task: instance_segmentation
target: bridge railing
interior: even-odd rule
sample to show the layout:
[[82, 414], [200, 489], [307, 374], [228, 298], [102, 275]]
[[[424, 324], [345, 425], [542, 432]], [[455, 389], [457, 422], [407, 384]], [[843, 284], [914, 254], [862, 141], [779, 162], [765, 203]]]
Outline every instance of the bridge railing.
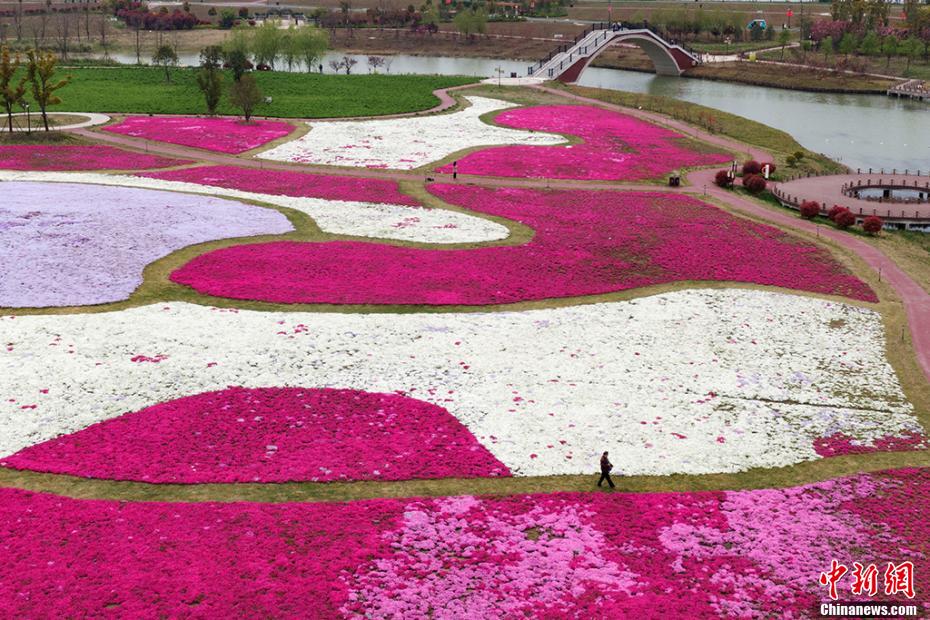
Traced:
[[[631, 30], [646, 30], [668, 46], [677, 46], [689, 54], [696, 63], [701, 63], [701, 55], [691, 48], [673, 39], [667, 38], [645, 21], [640, 24], [626, 23], [627, 22], [599, 22], [591, 25], [576, 36], [570, 44], [563, 44], [554, 49], [544, 58], [529, 66], [527, 70], [527, 75], [532, 75], [541, 70], [558, 55], [569, 52], [593, 32], [600, 30], [608, 31]], [[596, 37], [592, 43], [578, 50], [578, 57], [582, 57], [587, 55], [590, 47], [598, 44], [609, 36], [609, 32], [605, 32], [602, 37]], [[575, 60], [574, 52], [571, 52], [568, 61], [561, 60], [557, 70], [562, 71], [566, 62], [570, 63]], [[548, 77], [554, 77], [555, 67], [547, 71]]]

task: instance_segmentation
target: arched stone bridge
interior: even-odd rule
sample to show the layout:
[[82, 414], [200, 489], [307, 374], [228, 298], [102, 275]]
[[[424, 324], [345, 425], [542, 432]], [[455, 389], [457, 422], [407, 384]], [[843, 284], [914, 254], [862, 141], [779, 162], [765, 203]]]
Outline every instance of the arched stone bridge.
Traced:
[[599, 24], [578, 37], [573, 44], [560, 47], [546, 58], [529, 67], [528, 76], [562, 81], [568, 83], [577, 81], [584, 69], [602, 52], [612, 44], [621, 42], [634, 44], [643, 49], [652, 61], [658, 74], [663, 75], [680, 76], [682, 72], [700, 63], [700, 57], [678, 44], [671, 43], [648, 28], [628, 28], [617, 25], [605, 25]]

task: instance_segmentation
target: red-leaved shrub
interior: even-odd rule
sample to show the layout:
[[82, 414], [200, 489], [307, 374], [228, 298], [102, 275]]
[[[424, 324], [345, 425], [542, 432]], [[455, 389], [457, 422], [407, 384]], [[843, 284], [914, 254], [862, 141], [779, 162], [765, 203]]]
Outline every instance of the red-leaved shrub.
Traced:
[[831, 220], [835, 221], [837, 215], [843, 211], [848, 211], [848, 209], [839, 205], [834, 205], [828, 212], [827, 216]]
[[847, 209], [844, 209], [838, 213], [834, 219], [836, 226], [841, 229], [845, 229], [855, 224], [855, 217], [851, 211]]
[[752, 174], [748, 176], [744, 176], [743, 181], [743, 185], [750, 193], [757, 194], [765, 190], [767, 183], [763, 177], [757, 174]]
[[801, 216], [807, 219], [814, 219], [820, 212], [820, 205], [816, 201], [806, 200], [801, 203], [800, 208]]
[[865, 218], [862, 224], [863, 229], [870, 234], [875, 234], [882, 230], [883, 225], [883, 221], [880, 217], [872, 215]]
[[758, 161], [752, 160], [748, 160], [743, 164], [742, 171], [743, 175], [750, 175], [759, 174], [761, 171], [761, 165]]
[[717, 186], [724, 188], [728, 188], [732, 187], [733, 183], [733, 179], [730, 175], [729, 170], [721, 170], [716, 173], [714, 181]]

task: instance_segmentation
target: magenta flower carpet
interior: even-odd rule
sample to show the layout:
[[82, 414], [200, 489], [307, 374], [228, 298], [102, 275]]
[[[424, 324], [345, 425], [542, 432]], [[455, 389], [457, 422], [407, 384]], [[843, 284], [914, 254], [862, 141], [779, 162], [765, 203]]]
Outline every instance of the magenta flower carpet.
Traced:
[[432, 185], [430, 191], [446, 201], [482, 213], [516, 220], [535, 230], [535, 237], [526, 245], [443, 250], [398, 247], [374, 243], [345, 241], [313, 243], [287, 241], [240, 245], [203, 254], [171, 274], [171, 279], [206, 294], [222, 297], [289, 303], [480, 305], [599, 294], [676, 281], [723, 281], [773, 285], [876, 302], [875, 293], [822, 249], [793, 238], [775, 228], [740, 219], [690, 197], [660, 193], [533, 190]]
[[333, 175], [323, 175], [277, 170], [265, 170], [227, 166], [204, 166], [200, 167], [150, 173], [139, 175], [169, 181], [178, 181], [267, 194], [339, 200], [418, 206], [419, 202], [400, 191], [396, 182], [385, 180]]
[[[684, 136], [630, 116], [590, 106], [561, 105], [527, 107], [504, 111], [494, 118], [496, 123], [508, 127], [576, 136], [582, 139], [582, 143], [564, 146], [541, 146], [519, 145], [494, 147], [476, 151], [458, 160], [458, 173], [510, 177], [536, 177], [557, 179], [614, 180], [635, 181], [655, 178], [677, 169], [717, 164], [729, 161], [731, 157], [725, 153], [696, 151], [682, 142]], [[450, 164], [440, 168], [439, 172], [452, 173]]]
[[7, 617], [141, 616], [152, 617], [381, 617], [385, 618], [578, 617], [805, 617], [831, 592], [817, 580], [836, 563], [851, 573], [834, 585], [841, 600], [907, 600], [904, 581], [891, 580], [893, 595], [886, 594], [880, 577], [877, 594], [854, 593], [853, 565], [874, 566], [883, 576], [890, 566], [903, 571], [911, 563], [911, 588], [920, 596], [930, 588], [930, 528], [925, 516], [930, 507], [930, 469], [909, 469], [850, 477], [792, 488], [749, 491], [629, 494], [575, 493], [482, 498], [469, 496], [433, 499], [388, 499], [325, 504], [167, 503], [79, 500], [9, 489], [0, 489], [0, 615]]
[[176, 116], [127, 116], [122, 122], [101, 128], [104, 130], [134, 137], [231, 154], [238, 154], [258, 147], [287, 135], [294, 131], [295, 127], [287, 122], [260, 120], [254, 120], [247, 124], [237, 118], [209, 118]]
[[138, 170], [178, 166], [193, 163], [185, 160], [172, 159], [129, 151], [103, 145], [0, 145], [0, 169], [17, 170], [60, 171], [97, 170]]
[[395, 394], [380, 394], [351, 390], [290, 388], [230, 389], [178, 399], [93, 425], [81, 431], [28, 448], [0, 462], [4, 467], [67, 474], [83, 477], [163, 483], [259, 482], [366, 480], [400, 480], [420, 478], [507, 476], [510, 471], [489, 453], [454, 416], [439, 406]]

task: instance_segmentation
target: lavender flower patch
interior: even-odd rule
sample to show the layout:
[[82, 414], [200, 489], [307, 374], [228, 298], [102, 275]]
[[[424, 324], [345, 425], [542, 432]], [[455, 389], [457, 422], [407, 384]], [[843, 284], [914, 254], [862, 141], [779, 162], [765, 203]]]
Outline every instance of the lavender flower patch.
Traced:
[[141, 284], [144, 266], [182, 247], [217, 239], [289, 232], [292, 228], [286, 217], [275, 211], [229, 200], [171, 192], [119, 187], [64, 183], [7, 182], [2, 184], [0, 208], [0, 307], [45, 307], [101, 304], [125, 299]]

